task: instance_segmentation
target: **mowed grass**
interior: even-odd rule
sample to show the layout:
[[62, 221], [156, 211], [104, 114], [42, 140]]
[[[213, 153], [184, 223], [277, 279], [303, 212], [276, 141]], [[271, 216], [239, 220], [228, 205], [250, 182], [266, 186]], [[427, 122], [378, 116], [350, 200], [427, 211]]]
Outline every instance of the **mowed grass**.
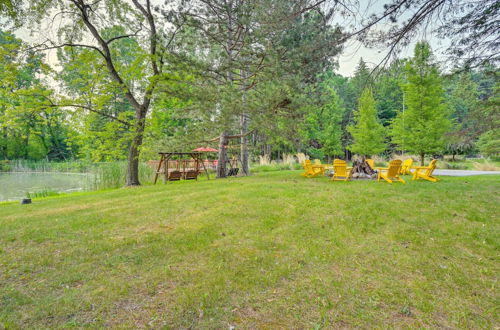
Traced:
[[499, 270], [499, 175], [458, 178], [444, 177], [437, 183], [409, 181], [406, 185], [377, 182], [331, 182], [326, 178], [304, 179], [295, 171], [267, 173], [250, 177], [128, 188], [37, 200], [32, 205], [0, 204], [0, 328], [94, 327], [215, 328], [295, 328], [410, 327], [493, 328], [499, 325], [499, 297], [497, 285]]

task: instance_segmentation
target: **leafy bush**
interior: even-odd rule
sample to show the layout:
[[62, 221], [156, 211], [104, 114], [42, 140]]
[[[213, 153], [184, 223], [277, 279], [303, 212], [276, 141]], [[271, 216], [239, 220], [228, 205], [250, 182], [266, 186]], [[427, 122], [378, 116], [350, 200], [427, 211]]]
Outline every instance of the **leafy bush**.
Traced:
[[451, 162], [438, 162], [438, 168], [444, 169], [448, 169], [463, 170], [468, 169], [468, 168], [465, 164], [461, 163]]
[[6, 172], [11, 170], [12, 168], [12, 166], [9, 160], [0, 160], [0, 172]]
[[483, 155], [490, 156], [495, 156], [500, 154], [500, 129], [494, 129], [482, 134], [477, 142], [477, 146], [478, 146], [480, 151]]

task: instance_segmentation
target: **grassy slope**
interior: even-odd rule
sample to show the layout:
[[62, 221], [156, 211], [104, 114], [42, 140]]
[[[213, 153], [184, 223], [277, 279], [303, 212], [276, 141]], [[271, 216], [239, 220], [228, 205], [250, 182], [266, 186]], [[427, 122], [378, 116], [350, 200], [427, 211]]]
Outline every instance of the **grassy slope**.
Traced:
[[500, 176], [445, 178], [440, 183], [410, 182], [406, 185], [371, 182], [332, 182], [324, 178], [304, 179], [295, 172], [275, 172], [251, 177], [216, 181], [179, 183], [117, 190], [41, 200], [31, 205], [0, 205], [0, 326], [36, 327], [79, 326], [227, 327], [231, 325], [274, 329], [284, 327], [317, 328], [322, 326], [373, 327], [493, 327], [499, 323], [497, 289], [499, 233], [499, 201]]

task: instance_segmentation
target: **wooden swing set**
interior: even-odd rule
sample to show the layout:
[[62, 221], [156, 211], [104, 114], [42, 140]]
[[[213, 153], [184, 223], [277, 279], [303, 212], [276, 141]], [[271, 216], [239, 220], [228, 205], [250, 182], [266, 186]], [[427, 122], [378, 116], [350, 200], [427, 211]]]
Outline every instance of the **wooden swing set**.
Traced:
[[[201, 157], [202, 153], [200, 152], [159, 152], [160, 158], [155, 175], [154, 184], [156, 184], [159, 175], [163, 175], [163, 180], [165, 184], [169, 181], [190, 180], [197, 180], [198, 176], [201, 172], [202, 167], [209, 181], [209, 174]], [[175, 156], [182, 157], [190, 156], [190, 159], [171, 159]]]
[[[154, 185], [157, 182], [159, 175], [163, 175], [163, 180], [165, 184], [169, 181], [190, 180], [197, 180], [202, 168], [206, 174], [208, 181], [210, 178], [205, 163], [201, 158], [202, 152], [191, 151], [193, 152], [159, 152], [160, 157], [155, 174]], [[200, 141], [197, 143], [204, 142], [209, 143], [219, 140], [219, 156], [217, 162], [217, 178], [222, 178], [232, 176], [237, 176], [239, 171], [238, 163], [239, 161], [244, 172], [243, 165], [239, 157], [233, 156], [230, 160], [227, 154], [229, 149], [236, 148], [233, 146], [229, 146], [229, 140], [245, 137], [253, 131], [238, 135], [228, 135], [225, 131], [218, 137], [210, 140]], [[181, 157], [189, 156], [191, 159], [171, 159], [175, 156]], [[225, 166], [229, 164], [229, 169]], [[243, 174], [248, 175], [248, 173]]]

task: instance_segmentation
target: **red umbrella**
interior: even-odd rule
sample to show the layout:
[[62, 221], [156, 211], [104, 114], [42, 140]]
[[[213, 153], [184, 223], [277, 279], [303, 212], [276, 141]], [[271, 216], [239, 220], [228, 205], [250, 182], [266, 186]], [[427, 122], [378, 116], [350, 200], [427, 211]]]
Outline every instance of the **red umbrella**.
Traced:
[[201, 147], [194, 149], [191, 151], [196, 152], [218, 152], [218, 150], [213, 148], [207, 147]]
[[[191, 150], [194, 152], [218, 152], [218, 150], [213, 148], [207, 147], [200, 147], [195, 149]], [[217, 160], [213, 160], [215, 161], [209, 161], [213, 163], [211, 164], [212, 168], [215, 166], [217, 166]], [[209, 163], [208, 159], [207, 158], [204, 162], [207, 166]]]

